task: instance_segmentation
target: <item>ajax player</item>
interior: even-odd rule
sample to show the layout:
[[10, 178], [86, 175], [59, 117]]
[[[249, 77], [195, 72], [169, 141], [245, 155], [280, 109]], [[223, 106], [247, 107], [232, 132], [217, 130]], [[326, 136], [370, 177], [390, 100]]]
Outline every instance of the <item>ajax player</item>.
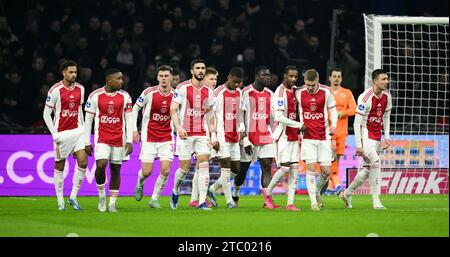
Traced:
[[123, 75], [118, 69], [110, 68], [105, 72], [106, 85], [92, 92], [85, 106], [86, 115], [84, 135], [87, 155], [92, 155], [92, 148], [90, 140], [91, 130], [93, 121], [95, 118], [95, 140], [94, 138], [95, 150], [96, 168], [95, 175], [99, 196], [99, 201], [98, 208], [100, 212], [106, 212], [106, 204], [105, 183], [106, 177], [105, 170], [109, 160], [111, 176], [109, 186], [110, 198], [108, 208], [109, 212], [117, 212], [116, 203], [119, 194], [120, 180], [120, 170], [122, 162], [132, 151], [132, 136], [133, 132], [132, 115], [132, 102], [131, 98], [127, 92], [121, 89], [123, 82]]
[[296, 84], [298, 77], [298, 70], [294, 65], [290, 65], [285, 68], [282, 83], [276, 90], [272, 99], [272, 107], [274, 114], [274, 121], [275, 121], [273, 137], [276, 142], [276, 155], [277, 165], [280, 167], [273, 177], [268, 187], [266, 202], [267, 208], [274, 208], [274, 204], [272, 198], [272, 192], [277, 183], [286, 175], [289, 174], [288, 187], [288, 199], [286, 209], [290, 211], [297, 211], [301, 210], [294, 205], [294, 199], [297, 186], [298, 174], [299, 150], [299, 129], [304, 130], [304, 125], [297, 120], [297, 101], [295, 96]]
[[[62, 63], [60, 70], [64, 79], [57, 83], [49, 90], [43, 114], [44, 120], [53, 138], [55, 158], [54, 183], [58, 205], [58, 210], [65, 210], [65, 205], [63, 195], [64, 174], [63, 173], [67, 157], [72, 153], [77, 160], [77, 166], [74, 175], [72, 189], [69, 199], [69, 204], [73, 206], [75, 210], [82, 210], [77, 201], [77, 195], [84, 179], [87, 163], [87, 158], [84, 147], [83, 134], [83, 118], [82, 105], [84, 101], [84, 87], [75, 81], [77, 77], [77, 65], [74, 61], [68, 60]], [[54, 111], [54, 117], [52, 121], [51, 114]]]
[[[387, 90], [389, 82], [389, 77], [387, 73], [381, 69], [377, 69], [372, 72], [372, 87], [368, 89], [358, 97], [358, 102], [354, 124], [356, 147], [356, 154], [361, 157], [361, 168], [349, 188], [344, 191], [339, 192], [339, 196], [344, 202], [346, 208], [352, 208], [351, 200], [353, 192], [368, 178], [371, 191], [374, 209], [385, 209], [379, 198], [380, 190], [380, 176], [381, 178], [380, 156], [381, 148], [386, 149], [391, 146], [390, 135], [390, 114], [392, 106], [392, 99], [390, 94]], [[385, 140], [381, 144], [382, 129], [384, 130]]]
[[[303, 134], [301, 149], [301, 158], [306, 164], [306, 184], [311, 203], [311, 209], [315, 211], [320, 210], [323, 206], [320, 194], [321, 189], [326, 185], [329, 177], [332, 158], [332, 153], [331, 136], [335, 131], [337, 120], [337, 116], [334, 97], [330, 89], [326, 86], [319, 84], [319, 73], [314, 69], [305, 71], [304, 78], [305, 85], [296, 92], [300, 117], [300, 121], [306, 126], [306, 130]], [[315, 169], [318, 162], [320, 165], [320, 173], [318, 181], [316, 186], [316, 174]], [[328, 112], [330, 113], [331, 123], [331, 127], [328, 121]]]
[[152, 196], [149, 203], [149, 207], [154, 208], [162, 208], [158, 202], [159, 196], [167, 181], [172, 164], [173, 158], [173, 144], [172, 129], [170, 115], [170, 106], [173, 95], [171, 84], [172, 68], [167, 65], [162, 65], [157, 70], [157, 79], [159, 83], [157, 86], [147, 88], [142, 93], [136, 102], [133, 109], [134, 140], [137, 144], [139, 135], [137, 131], [136, 124], [139, 111], [143, 108], [142, 128], [141, 129], [141, 148], [140, 157], [142, 164], [142, 170], [139, 171], [135, 194], [135, 200], [140, 201], [143, 196], [143, 189], [145, 180], [152, 174], [154, 159], [158, 156], [160, 161], [161, 171], [155, 184]]

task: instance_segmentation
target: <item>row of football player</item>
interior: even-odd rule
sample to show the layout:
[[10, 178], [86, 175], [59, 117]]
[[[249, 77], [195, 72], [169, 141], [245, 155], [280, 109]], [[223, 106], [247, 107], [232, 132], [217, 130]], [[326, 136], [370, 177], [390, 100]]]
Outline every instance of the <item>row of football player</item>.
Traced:
[[[208, 195], [212, 205], [217, 206], [215, 192], [219, 187], [223, 188], [228, 208], [236, 208], [239, 197], [239, 188], [243, 183], [251, 162], [258, 159], [261, 165], [262, 174], [261, 179], [265, 208], [278, 208], [272, 199], [272, 190], [281, 178], [290, 173], [287, 210], [298, 211], [294, 203], [299, 157], [307, 164], [307, 185], [312, 210], [319, 210], [323, 205], [319, 192], [328, 181], [333, 154], [331, 140], [331, 135], [335, 134], [338, 117], [343, 115], [337, 113], [333, 93], [329, 87], [319, 84], [319, 74], [313, 69], [304, 72], [304, 86], [296, 88], [298, 72], [295, 66], [286, 66], [283, 82], [274, 93], [267, 89], [270, 79], [270, 70], [262, 65], [255, 70], [255, 82], [240, 90], [243, 77], [241, 68], [231, 68], [227, 82], [213, 90], [203, 84], [206, 67], [204, 60], [198, 59], [191, 62], [192, 78], [179, 84], [175, 91], [170, 88], [172, 68], [168, 66], [159, 66], [157, 76], [159, 85], [145, 89], [133, 107], [130, 95], [121, 89], [123, 82], [122, 73], [116, 69], [110, 69], [105, 73], [106, 82], [105, 86], [91, 93], [85, 105], [86, 116], [84, 121], [82, 109], [84, 94], [83, 86], [75, 82], [77, 73], [76, 63], [69, 61], [62, 64], [61, 69], [64, 79], [49, 90], [43, 117], [53, 137], [55, 153], [55, 187], [59, 209], [64, 211], [65, 207], [62, 191], [64, 162], [71, 152], [78, 159], [69, 204], [80, 210], [76, 197], [85, 175], [87, 155], [91, 155], [93, 151], [90, 140], [92, 123], [95, 118], [95, 156], [97, 167], [95, 174], [99, 195], [98, 209], [106, 212], [105, 169], [109, 161], [111, 171], [109, 211], [115, 212], [120, 184], [120, 169], [122, 161], [127, 159], [132, 151], [132, 140], [138, 141], [136, 122], [138, 113], [142, 107], [141, 152], [142, 170], [138, 175], [136, 190], [136, 199], [141, 200], [145, 179], [152, 173], [154, 158], [159, 157], [161, 164], [161, 171], [155, 185], [149, 207], [160, 208], [158, 197], [167, 181], [173, 158], [172, 123], [177, 132], [176, 150], [181, 166], [176, 172], [170, 204], [172, 209], [178, 208], [179, 188], [189, 169], [192, 154], [196, 154], [197, 168], [194, 176], [191, 206], [204, 210], [212, 210], [206, 201]], [[384, 208], [379, 199], [379, 191], [381, 135], [382, 125], [385, 132], [385, 147], [389, 147], [389, 118], [391, 99], [386, 89], [389, 82], [386, 72], [376, 69], [372, 75], [374, 85], [359, 96], [354, 127], [358, 155], [362, 157], [362, 167], [349, 189], [339, 193], [346, 206], [351, 208], [351, 194], [368, 177], [371, 186], [374, 208]], [[220, 159], [221, 177], [209, 188], [209, 159], [212, 153]], [[272, 178], [270, 168], [274, 155], [280, 167]], [[231, 196], [230, 179], [235, 176], [235, 190]], [[320, 164], [320, 175], [316, 184], [316, 164]], [[271, 114], [275, 120], [273, 131], [270, 125]], [[301, 151], [300, 155], [299, 132], [302, 133]], [[55, 114], [52, 122], [51, 115], [53, 110]], [[331, 124], [328, 120], [330, 114]]]

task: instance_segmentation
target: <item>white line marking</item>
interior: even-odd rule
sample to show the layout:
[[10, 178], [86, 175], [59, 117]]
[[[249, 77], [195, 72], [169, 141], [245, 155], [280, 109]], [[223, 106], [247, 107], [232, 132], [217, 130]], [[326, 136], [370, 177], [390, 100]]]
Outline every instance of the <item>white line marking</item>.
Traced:
[[23, 197], [7, 197], [11, 199], [25, 200], [29, 200], [34, 201], [39, 200], [35, 198]]

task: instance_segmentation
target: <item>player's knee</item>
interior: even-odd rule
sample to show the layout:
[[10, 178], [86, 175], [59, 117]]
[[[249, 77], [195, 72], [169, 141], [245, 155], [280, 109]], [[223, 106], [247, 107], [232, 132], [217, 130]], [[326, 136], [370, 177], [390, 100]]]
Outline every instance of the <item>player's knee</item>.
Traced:
[[65, 167], [65, 160], [59, 160], [61, 161], [56, 161], [55, 164], [55, 169], [59, 171], [63, 171]]
[[102, 160], [98, 160], [96, 163], [97, 169], [98, 171], [98, 169], [103, 170], [105, 170], [107, 165], [107, 161]]
[[87, 165], [87, 159], [85, 159], [77, 161], [78, 168], [79, 167], [82, 169], [86, 169]]

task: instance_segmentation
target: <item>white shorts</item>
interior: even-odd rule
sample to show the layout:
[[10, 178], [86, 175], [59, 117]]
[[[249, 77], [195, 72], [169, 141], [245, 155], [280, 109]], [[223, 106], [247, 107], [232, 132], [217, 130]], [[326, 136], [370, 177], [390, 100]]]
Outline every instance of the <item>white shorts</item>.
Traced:
[[252, 156], [245, 153], [244, 147], [241, 146], [241, 161], [244, 162], [252, 162], [258, 160], [256, 159], [270, 158], [274, 158], [275, 156], [275, 147], [273, 143], [270, 144], [257, 146], [254, 147]]
[[139, 159], [143, 162], [150, 162], [150, 163], [154, 162], [155, 158], [159, 157], [160, 160], [164, 160], [173, 161], [174, 154], [173, 151], [173, 143], [172, 141], [168, 141], [166, 142], [142, 142], [140, 154]]
[[216, 156], [220, 159], [231, 158], [231, 161], [240, 161], [241, 157], [241, 151], [240, 147], [239, 142], [234, 143], [226, 142], [224, 138], [220, 138], [218, 139], [220, 146], [220, 147], [219, 151], [215, 151], [213, 148], [212, 151], [214, 152], [214, 156]]
[[299, 150], [300, 146], [298, 141], [277, 141], [276, 144], [276, 148], [277, 152], [276, 159], [278, 165], [282, 164], [283, 163], [298, 163], [300, 158], [299, 154]]
[[180, 139], [177, 135], [176, 148], [176, 155], [180, 156], [179, 157], [179, 160], [190, 160], [192, 154], [194, 153], [198, 156], [199, 155], [210, 154], [210, 149], [208, 146], [208, 137], [206, 136], [194, 136], [188, 137], [184, 140]]
[[303, 139], [301, 147], [301, 160], [305, 161], [306, 164], [317, 163], [322, 163], [326, 166], [330, 165], [333, 159], [332, 155], [332, 147], [331, 140], [319, 140]]
[[83, 129], [79, 128], [75, 129], [58, 132], [58, 136], [61, 141], [57, 144], [54, 142], [55, 161], [60, 161], [66, 159], [69, 155], [74, 153], [80, 150], [85, 149], [85, 146], [83, 138]]
[[362, 166], [368, 166], [373, 164], [378, 161], [379, 163], [380, 159], [381, 147], [381, 142], [379, 141], [363, 137], [363, 146], [364, 154], [365, 156], [360, 158], [360, 163], [361, 161]]
[[116, 164], [121, 164], [123, 160], [129, 160], [129, 155], [125, 157], [125, 147], [113, 147], [103, 143], [97, 143], [94, 147], [95, 156], [95, 160], [105, 159], [110, 160], [111, 163]]

